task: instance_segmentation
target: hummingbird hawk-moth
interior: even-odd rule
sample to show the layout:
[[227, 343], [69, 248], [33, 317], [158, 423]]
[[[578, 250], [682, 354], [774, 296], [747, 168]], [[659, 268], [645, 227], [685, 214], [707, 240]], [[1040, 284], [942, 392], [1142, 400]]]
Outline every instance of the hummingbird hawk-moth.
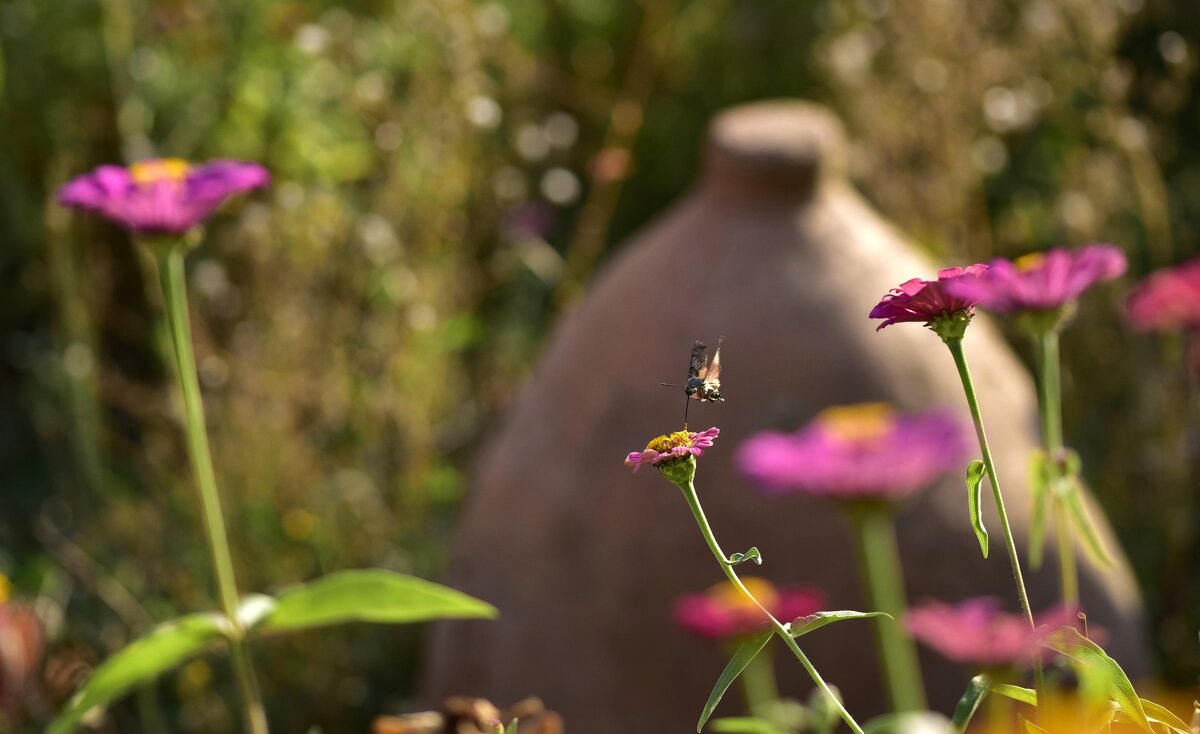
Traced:
[[[690, 357], [687, 381], [682, 385], [688, 401], [685, 405], [685, 430], [687, 426], [687, 415], [691, 400], [706, 402], [725, 401], [720, 392], [720, 374], [721, 370], [720, 353], [724, 337], [720, 337], [710, 363], [707, 353], [707, 344], [698, 340], [694, 342]], [[662, 383], [667, 386], [680, 387], [681, 385]]]

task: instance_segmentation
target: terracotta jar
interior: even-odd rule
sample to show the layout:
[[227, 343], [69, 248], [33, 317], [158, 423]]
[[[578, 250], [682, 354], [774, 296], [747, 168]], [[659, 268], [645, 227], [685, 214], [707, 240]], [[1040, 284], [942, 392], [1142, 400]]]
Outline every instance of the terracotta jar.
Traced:
[[[763, 499], [737, 475], [730, 460], [737, 444], [761, 428], [794, 429], [828, 406], [880, 400], [909, 411], [948, 405], [970, 422], [951, 356], [935, 335], [915, 324], [879, 331], [866, 314], [885, 292], [913, 276], [932, 278], [937, 268], [870, 207], [845, 179], [846, 146], [839, 122], [823, 108], [797, 101], [771, 101], [734, 108], [715, 119], [702, 177], [695, 187], [623, 247], [597, 278], [580, 307], [558, 326], [529, 383], [477, 467], [446, 583], [494, 603], [502, 612], [497, 622], [442, 622], [433, 633], [425, 680], [430, 697], [464, 693], [508, 701], [535, 691], [563, 716], [572, 734], [689, 732], [725, 661], [725, 653], [677, 629], [670, 616], [677, 596], [704, 589], [722, 578], [678, 491], [651, 470], [632, 476], [621, 460], [654, 435], [680, 429], [685, 396], [658, 383], [684, 381], [692, 341], [724, 337], [722, 403], [691, 405], [691, 429], [720, 426], [721, 436], [701, 460], [697, 484], [718, 537], [727, 551], [761, 548], [766, 563], [753, 572], [781, 584], [807, 584], [825, 588], [832, 608], [865, 608], [847, 528], [833, 507], [800, 497]], [[983, 560], [971, 529], [962, 479], [952, 478], [914, 499], [899, 516], [900, 545], [910, 600], [994, 594], [1018, 610], [1009, 563], [998, 540], [989, 560]], [[1028, 525], [1027, 460], [1036, 443], [1036, 409], [1032, 380], [984, 315], [967, 332], [966, 345], [1021, 549]], [[826, 628], [802, 639], [811, 658], [861, 721], [885, 708], [870, 628], [848, 622]], [[1082, 596], [1092, 626], [1107, 629], [1110, 652], [1133, 674], [1147, 671], [1149, 658], [1138, 594], [1125, 561], [1113, 571], [1081, 567]], [[921, 651], [931, 707], [948, 713], [968, 682], [969, 672]], [[1052, 541], [1042, 573], [1026, 572], [1035, 609], [1047, 608], [1057, 599]], [[799, 699], [811, 686], [799, 664], [779, 656], [780, 687]], [[994, 505], [985, 491], [985, 522], [998, 534]], [[718, 713], [738, 711], [734, 694]]]

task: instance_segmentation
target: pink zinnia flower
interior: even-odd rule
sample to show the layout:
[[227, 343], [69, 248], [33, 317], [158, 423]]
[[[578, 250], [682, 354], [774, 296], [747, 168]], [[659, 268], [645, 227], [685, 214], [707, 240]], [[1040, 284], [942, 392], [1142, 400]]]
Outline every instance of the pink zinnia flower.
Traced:
[[[755, 634], [766, 628], [770, 622], [757, 605], [729, 582], [721, 582], [703, 593], [683, 596], [675, 603], [674, 616], [677, 623], [686, 630], [706, 639], [718, 639]], [[753, 596], [777, 619], [788, 621], [815, 613], [824, 607], [825, 597], [821, 590], [804, 587], [778, 588], [765, 579], [743, 576], [742, 581]]]
[[924, 488], [946, 473], [959, 471], [970, 446], [970, 437], [959, 420], [941, 410], [903, 416], [882, 403], [829, 408], [796, 433], [760, 432], [739, 446], [735, 461], [742, 473], [769, 495], [796, 492], [843, 500], [902, 498]]
[[1049, 311], [1058, 309], [1073, 301], [1089, 287], [1098, 282], [1111, 280], [1123, 274], [1127, 266], [1125, 255], [1118, 247], [1106, 244], [1092, 244], [1073, 250], [1058, 248], [1042, 253], [1034, 253], [1014, 260], [1001, 259], [993, 260], [985, 271], [960, 278], [949, 284], [949, 290], [958, 297], [976, 302], [981, 307], [1007, 313], [1027, 311]]
[[1024, 616], [1001, 611], [1000, 601], [992, 596], [967, 599], [956, 605], [930, 601], [910, 610], [907, 616], [907, 627], [914, 637], [950, 660], [978, 668], [1005, 668], [1026, 664], [1033, 658], [1044, 639], [1057, 629], [1074, 621], [1076, 614], [1067, 608], [1052, 609], [1039, 616], [1036, 629], [1032, 629]]
[[896, 323], [907, 322], [927, 323], [962, 312], [971, 315], [976, 302], [953, 293], [947, 286], [965, 275], [974, 275], [986, 271], [987, 265], [975, 264], [966, 268], [956, 267], [939, 270], [937, 280], [931, 281], [915, 278], [905, 282], [884, 296], [869, 314], [870, 318], [885, 319], [877, 330]]
[[678, 431], [668, 435], [659, 436], [649, 442], [645, 450], [638, 452], [629, 452], [624, 463], [636, 473], [640, 466], [647, 463], [657, 466], [665, 462], [690, 456], [701, 456], [705, 448], [711, 447], [720, 430], [716, 426], [701, 432]]
[[1127, 307], [1130, 320], [1137, 329], [1148, 330], [1200, 329], [1200, 258], [1195, 258], [1182, 264], [1153, 272], [1130, 295]]
[[102, 165], [91, 172], [74, 178], [60, 189], [58, 199], [60, 203], [98, 213], [134, 233], [145, 235], [180, 235], [200, 224], [229, 196], [266, 185], [270, 179], [269, 173], [259, 164], [230, 160], [217, 160], [193, 166], [179, 158], [143, 160], [128, 167]]

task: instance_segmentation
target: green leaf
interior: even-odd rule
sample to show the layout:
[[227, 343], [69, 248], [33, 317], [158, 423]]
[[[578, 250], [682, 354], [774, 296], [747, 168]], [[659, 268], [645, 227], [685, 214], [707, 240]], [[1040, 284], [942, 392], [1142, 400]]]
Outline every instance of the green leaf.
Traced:
[[1179, 717], [1164, 706], [1144, 698], [1140, 700], [1148, 719], [1152, 723], [1158, 723], [1168, 728], [1176, 734], [1193, 734], [1191, 727]]
[[777, 725], [768, 719], [747, 716], [745, 717], [729, 717], [713, 720], [711, 730], [724, 734], [791, 734], [788, 730]]
[[1049, 496], [1048, 462], [1045, 453], [1039, 450], [1032, 453], [1030, 461], [1029, 481], [1033, 504], [1029, 534], [1029, 555], [1030, 565], [1033, 570], [1039, 570], [1043, 563], [1045, 539], [1046, 519]]
[[768, 631], [744, 641], [738, 649], [719, 677], [702, 711], [696, 730], [698, 734], [711, 715], [729, 687], [762, 650], [774, 635], [774, 631]]
[[228, 620], [222, 615], [210, 612], [189, 615], [158, 626], [113, 655], [97, 668], [48, 728], [46, 734], [67, 734], [75, 730], [85, 715], [94, 708], [105, 706], [121, 697], [131, 689], [179, 665], [197, 654], [212, 641], [225, 635], [229, 628]]
[[1152, 731], [1141, 701], [1128, 678], [1117, 662], [1107, 655], [1105, 651], [1089, 639], [1083, 636], [1074, 627], [1063, 627], [1048, 638], [1046, 644], [1071, 660], [1079, 669], [1081, 677], [1098, 675], [1107, 680], [1108, 694], [1132, 723], [1147, 731]]
[[442, 618], [494, 618], [498, 612], [491, 605], [439, 584], [381, 569], [363, 569], [337, 572], [308, 583], [286, 589], [277, 598], [275, 608], [263, 620], [257, 629], [268, 631], [295, 630], [356, 621], [383, 623], [410, 623]]
[[827, 690], [815, 686], [809, 694], [807, 709], [808, 715], [807, 719], [813, 734], [831, 734], [837, 729], [841, 722], [839, 705], [842, 700], [836, 686], [830, 686]]
[[503, 729], [503, 734], [517, 734], [519, 722], [517, 718], [514, 717], [509, 723], [506, 728]]
[[956, 706], [951, 721], [956, 730], [964, 733], [976, 711], [991, 688], [990, 679], [985, 675], [981, 674], [972, 678], [966, 690]]
[[991, 687], [991, 692], [1035, 707], [1037, 706], [1037, 694], [1035, 690], [1018, 686], [1007, 684], [998, 684]]
[[862, 619], [876, 617], [884, 617], [894, 621], [892, 616], [883, 612], [863, 612], [848, 610], [822, 611], [798, 618], [788, 625], [789, 634], [794, 638], [799, 637], [829, 624], [850, 619]]
[[1024, 717], [1018, 716], [1018, 718], [1027, 734], [1050, 734], [1047, 730], [1043, 729]]
[[980, 460], [974, 460], [969, 463], [967, 470], [966, 481], [968, 492], [968, 500], [972, 526], [977, 536], [984, 558], [988, 558], [988, 533], [982, 522], [981, 509], [981, 486], [985, 471], [985, 464]]
[[760, 551], [756, 547], [752, 547], [744, 553], [733, 553], [726, 561], [727, 565], [733, 566], [748, 561], [752, 561], [757, 565], [761, 565], [763, 561]]
[[1079, 477], [1082, 471], [1082, 460], [1078, 453], [1072, 449], [1062, 448], [1063, 465], [1063, 474], [1065, 478], [1071, 479]]
[[1097, 561], [1106, 566], [1114, 566], [1113, 562], [1101, 543], [1097, 532], [1083, 505], [1081, 488], [1079, 484], [1074, 482], [1065, 494], [1064, 500], [1069, 510], [1075, 525], [1085, 540], [1085, 546], [1091, 553]]

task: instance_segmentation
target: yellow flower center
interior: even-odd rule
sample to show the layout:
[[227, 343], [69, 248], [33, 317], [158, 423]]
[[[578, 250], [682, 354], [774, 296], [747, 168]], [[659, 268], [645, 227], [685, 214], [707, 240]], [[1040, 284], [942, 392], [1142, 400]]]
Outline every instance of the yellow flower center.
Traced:
[[660, 453], [665, 453], [678, 446], [691, 446], [692, 442], [688, 431], [679, 431], [666, 435], [661, 435], [651, 440], [647, 445], [646, 449], [656, 451]]
[[135, 163], [129, 166], [129, 173], [134, 182], [140, 185], [147, 185], [162, 181], [182, 181], [187, 175], [191, 165], [181, 158], [167, 158], [165, 159], [151, 159]]
[[1036, 269], [1040, 267], [1044, 264], [1046, 259], [1044, 253], [1036, 252], [1024, 255], [1014, 260], [1014, 264], [1018, 270], [1024, 272]]
[[815, 419], [824, 430], [836, 438], [847, 441], [862, 441], [877, 438], [887, 434], [895, 423], [895, 411], [885, 403], [865, 403], [856, 405], [831, 407], [821, 412]]
[[11, 591], [11, 584], [8, 578], [2, 574], [0, 574], [0, 603], [6, 602], [9, 598]]
[[[710, 588], [708, 594], [713, 601], [722, 607], [728, 610], [755, 613], [759, 611], [758, 607], [752, 599], [731, 583], [725, 581]], [[767, 609], [777, 605], [778, 599], [778, 593], [772, 583], [764, 579], [753, 577], [743, 577], [742, 582], [753, 597]]]

